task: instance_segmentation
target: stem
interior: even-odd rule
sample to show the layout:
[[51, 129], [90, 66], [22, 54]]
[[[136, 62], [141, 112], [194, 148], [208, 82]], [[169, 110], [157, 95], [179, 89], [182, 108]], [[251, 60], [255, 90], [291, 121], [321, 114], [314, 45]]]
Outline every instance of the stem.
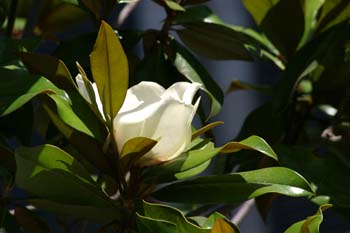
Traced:
[[18, 2], [18, 0], [12, 0], [10, 5], [10, 9], [8, 17], [8, 21], [6, 31], [6, 35], [10, 37], [11, 37], [14, 26], [15, 19], [16, 17], [16, 13]]

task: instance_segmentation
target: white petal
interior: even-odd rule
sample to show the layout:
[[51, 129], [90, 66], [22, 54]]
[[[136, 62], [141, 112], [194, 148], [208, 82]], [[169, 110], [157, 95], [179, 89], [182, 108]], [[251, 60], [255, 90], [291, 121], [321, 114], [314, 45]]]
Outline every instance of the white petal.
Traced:
[[76, 82], [78, 86], [78, 88], [82, 96], [90, 103], [92, 103], [92, 101], [91, 100], [88, 92], [82, 77], [79, 73], [75, 78]]
[[173, 100], [171, 101], [164, 101], [152, 118], [146, 119], [143, 129], [142, 136], [150, 137], [155, 140], [159, 140], [153, 149], [141, 158], [141, 164], [148, 165], [158, 163], [163, 161], [167, 161], [176, 157], [181, 153], [190, 142], [191, 138], [191, 124], [192, 120], [191, 117], [195, 111], [194, 107], [191, 105], [186, 105]]
[[163, 87], [156, 83], [152, 82], [140, 82], [140, 83], [128, 89], [125, 100], [119, 112], [120, 113], [121, 113], [129, 111], [138, 107], [142, 104], [147, 105], [160, 101], [160, 98], [162, 94], [165, 90]]
[[170, 87], [164, 92], [163, 97], [166, 97], [176, 99], [186, 104], [191, 104], [196, 93], [202, 85], [199, 83], [193, 82], [195, 83], [183, 82], [177, 82]]
[[95, 97], [95, 104], [96, 104], [99, 111], [104, 120], [105, 120], [103, 108], [102, 102], [99, 95], [98, 90], [96, 83], [93, 83], [92, 86], [94, 91]]

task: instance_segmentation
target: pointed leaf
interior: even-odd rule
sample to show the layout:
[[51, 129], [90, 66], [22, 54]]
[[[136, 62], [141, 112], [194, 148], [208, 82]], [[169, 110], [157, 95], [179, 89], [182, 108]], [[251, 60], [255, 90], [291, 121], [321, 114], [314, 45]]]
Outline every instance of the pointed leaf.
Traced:
[[22, 147], [16, 150], [15, 155], [18, 168], [16, 175], [16, 183], [18, 187], [26, 190], [29, 194], [65, 204], [80, 205], [103, 207], [107, 207], [113, 204], [102, 192], [94, 182], [87, 171], [80, 163], [67, 153], [57, 147], [50, 145], [44, 145], [36, 147]]
[[78, 218], [95, 220], [103, 222], [115, 220], [120, 218], [120, 213], [121, 211], [118, 206], [113, 203], [107, 206], [88, 205], [70, 204], [66, 204], [46, 199], [29, 199], [28, 202], [37, 207], [44, 210], [61, 215], [65, 216]]
[[168, 5], [166, 6], [175, 11], [185, 11], [185, 8], [184, 8], [180, 5], [174, 1], [170, 0], [165, 0], [165, 4]]
[[236, 152], [242, 150], [254, 150], [259, 152], [275, 160], [279, 160], [277, 156], [270, 146], [261, 138], [257, 136], [252, 136], [248, 138], [239, 142], [230, 142], [221, 147], [214, 147], [214, 143], [205, 141], [202, 139], [198, 139], [201, 141], [198, 145], [174, 159], [159, 166], [152, 167], [145, 172], [145, 176], [149, 179], [154, 181], [154, 179], [158, 182], [170, 181], [174, 179], [174, 177], [181, 178], [187, 178], [191, 175], [196, 175], [203, 171], [208, 165], [208, 161], [216, 155], [220, 153], [231, 153]]
[[[54, 57], [47, 55], [28, 53], [18, 53], [24, 63], [31, 72], [36, 74], [43, 75], [58, 87], [66, 91], [69, 95], [69, 99], [64, 96], [64, 98], [58, 98], [58, 96], [51, 96], [56, 103], [61, 118], [72, 127], [88, 135], [96, 138], [101, 141], [105, 141], [106, 133], [105, 127], [100, 122], [98, 117], [99, 113], [95, 113], [91, 108], [90, 104], [85, 101], [72, 78], [70, 73], [64, 63], [60, 60]], [[77, 124], [71, 124], [72, 118], [81, 123]], [[70, 116], [64, 117], [66, 111]]]
[[319, 227], [323, 220], [323, 212], [332, 206], [333, 205], [322, 205], [314, 216], [310, 216], [304, 220], [298, 222], [289, 227], [284, 233], [319, 233]]
[[166, 221], [172, 223], [176, 226], [179, 233], [185, 233], [189, 232], [198, 233], [209, 233], [209, 229], [201, 228], [187, 220], [180, 210], [176, 209], [176, 208], [160, 204], [150, 203], [144, 201], [142, 206], [142, 210], [138, 211], [141, 215], [149, 218], [154, 219]]
[[55, 93], [59, 92], [62, 93], [62, 91], [60, 90], [48, 80], [42, 77], [31, 75], [27, 72], [23, 70], [17, 69], [10, 69], [0, 68], [0, 94], [1, 92], [0, 101], [0, 116], [4, 116], [11, 113], [21, 107], [26, 103], [36, 96], [40, 94], [49, 93]]
[[234, 229], [232, 229], [232, 227], [224, 220], [219, 218], [219, 219], [216, 220], [214, 226], [211, 231], [210, 233], [235, 233]]
[[113, 30], [106, 22], [102, 21], [101, 25], [95, 45], [90, 57], [91, 68], [94, 80], [96, 82], [98, 90], [104, 109], [105, 115], [110, 124], [118, 112], [123, 103], [128, 87], [128, 62], [126, 56], [118, 38]]
[[199, 136], [212, 129], [216, 127], [224, 124], [225, 123], [221, 121], [218, 121], [211, 123], [207, 125], [206, 125], [198, 130], [196, 130], [196, 131], [192, 133], [192, 139], [193, 139]]
[[273, 150], [267, 143], [265, 140], [260, 137], [253, 135], [248, 138], [243, 140], [239, 142], [230, 142], [223, 146], [221, 152], [224, 153], [230, 153], [238, 151], [242, 149], [254, 150], [258, 151], [275, 160], [278, 161], [278, 158], [276, 154]]
[[190, 180], [172, 184], [161, 189], [155, 192], [153, 196], [162, 201], [192, 203], [230, 203], [234, 204], [269, 193], [277, 193], [285, 195], [298, 197], [303, 196], [308, 196], [313, 194], [310, 184], [300, 175], [294, 171], [287, 168], [279, 167], [271, 167], [252, 171], [220, 175], [206, 176], [197, 178]]

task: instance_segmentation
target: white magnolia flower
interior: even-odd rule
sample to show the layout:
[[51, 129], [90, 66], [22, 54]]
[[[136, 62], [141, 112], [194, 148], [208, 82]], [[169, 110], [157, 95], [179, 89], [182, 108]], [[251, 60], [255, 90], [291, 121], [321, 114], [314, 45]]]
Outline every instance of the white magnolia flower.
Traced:
[[[173, 159], [180, 155], [189, 144], [192, 136], [191, 124], [198, 107], [200, 99], [199, 98], [193, 106], [192, 102], [195, 94], [202, 85], [198, 83], [179, 82], [174, 84], [166, 90], [161, 86], [154, 82], [142, 82], [128, 89], [124, 103], [113, 121], [114, 131], [114, 137], [120, 152], [126, 142], [131, 139], [137, 137], [148, 137], [159, 142], [145, 155], [140, 160], [140, 164], [143, 166], [153, 165]], [[86, 100], [97, 107], [103, 117], [103, 107], [95, 83], [88, 83], [88, 89], [81, 76], [77, 74], [76, 79], [79, 90]]]
[[195, 94], [201, 85], [197, 83], [179, 82], [174, 84], [166, 90], [158, 84], [153, 82], [142, 82], [130, 88], [127, 92], [126, 98], [119, 112], [113, 122], [115, 131], [114, 134], [118, 149], [121, 150], [124, 144], [129, 140], [135, 137], [147, 137], [158, 141], [158, 143], [145, 155], [140, 159], [141, 165], [146, 166], [156, 164], [173, 159], [180, 155], [191, 141], [192, 132], [191, 129], [191, 124], [200, 102], [199, 98], [193, 106], [192, 102]]

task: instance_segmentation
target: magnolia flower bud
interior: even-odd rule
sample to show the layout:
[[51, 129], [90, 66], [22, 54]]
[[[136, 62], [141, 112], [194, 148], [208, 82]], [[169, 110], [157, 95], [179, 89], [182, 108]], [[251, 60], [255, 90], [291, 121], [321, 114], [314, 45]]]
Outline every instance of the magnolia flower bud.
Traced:
[[129, 88], [124, 102], [119, 112], [113, 122], [115, 131], [114, 135], [119, 151], [127, 141], [135, 137], [146, 137], [159, 141], [156, 145], [139, 160], [142, 167], [156, 164], [173, 159], [180, 155], [191, 141], [192, 132], [191, 129], [191, 123], [197, 110], [200, 101], [199, 98], [193, 106], [192, 102], [195, 94], [201, 85], [197, 83], [179, 82], [174, 84], [166, 90], [158, 84], [153, 82], [142, 82], [130, 88]]
[[[192, 132], [191, 128], [191, 124], [198, 107], [200, 99], [199, 98], [193, 106], [192, 102], [195, 94], [202, 84], [197, 83], [179, 82], [174, 84], [166, 90], [161, 86], [154, 82], [142, 82], [128, 89], [124, 103], [113, 121], [114, 135], [119, 151], [120, 152], [126, 142], [131, 139], [137, 137], [147, 137], [158, 141], [158, 143], [146, 154], [140, 159], [141, 166], [147, 166], [156, 164], [173, 159], [180, 155], [191, 141]], [[77, 75], [76, 80], [79, 90], [84, 98], [98, 109], [103, 119], [105, 119], [103, 112], [103, 107], [97, 89], [96, 84], [83, 79], [81, 75]]]

